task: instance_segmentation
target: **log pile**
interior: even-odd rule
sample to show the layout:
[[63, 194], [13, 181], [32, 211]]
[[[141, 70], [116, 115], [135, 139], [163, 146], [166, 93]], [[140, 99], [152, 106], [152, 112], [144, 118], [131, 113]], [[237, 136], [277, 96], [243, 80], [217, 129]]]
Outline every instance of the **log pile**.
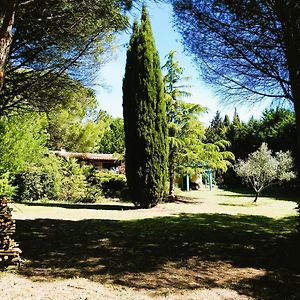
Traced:
[[15, 232], [16, 228], [16, 222], [12, 218], [12, 213], [11, 215], [12, 208], [9, 207], [6, 198], [2, 197], [0, 200], [0, 267], [6, 267], [10, 265], [16, 265], [20, 266], [21, 260], [20, 255], [21, 251], [18, 244], [11, 238]]

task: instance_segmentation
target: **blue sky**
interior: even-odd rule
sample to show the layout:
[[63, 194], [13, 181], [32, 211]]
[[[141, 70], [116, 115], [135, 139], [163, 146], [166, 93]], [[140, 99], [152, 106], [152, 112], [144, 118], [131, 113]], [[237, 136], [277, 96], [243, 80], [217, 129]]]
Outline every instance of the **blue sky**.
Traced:
[[[201, 79], [196, 66], [189, 55], [184, 52], [184, 48], [180, 41], [181, 37], [173, 28], [172, 23], [172, 10], [170, 5], [162, 4], [151, 4], [148, 8], [151, 23], [156, 46], [160, 56], [161, 66], [165, 61], [165, 56], [172, 50], [177, 51], [177, 59], [184, 70], [184, 75], [192, 77], [189, 83], [192, 87], [188, 90], [192, 93], [192, 97], [186, 100], [186, 101], [200, 104], [208, 108], [208, 112], [204, 114], [201, 120], [207, 125], [218, 109], [222, 115], [228, 114], [231, 119], [234, 111], [234, 106], [229, 107], [221, 105], [221, 101], [215, 96], [211, 87], [205, 84]], [[122, 80], [124, 75], [126, 59], [126, 51], [128, 40], [129, 42], [131, 31], [124, 33], [118, 38], [116, 47], [113, 52], [112, 58], [102, 69], [98, 76], [99, 80], [106, 87], [97, 87], [96, 94], [100, 109], [104, 110], [114, 117], [122, 117]], [[265, 106], [261, 104], [254, 107], [245, 106], [245, 107], [238, 106], [238, 112], [242, 120], [247, 121], [253, 115], [258, 118]], [[137, 12], [135, 17], [140, 18], [140, 14]]]

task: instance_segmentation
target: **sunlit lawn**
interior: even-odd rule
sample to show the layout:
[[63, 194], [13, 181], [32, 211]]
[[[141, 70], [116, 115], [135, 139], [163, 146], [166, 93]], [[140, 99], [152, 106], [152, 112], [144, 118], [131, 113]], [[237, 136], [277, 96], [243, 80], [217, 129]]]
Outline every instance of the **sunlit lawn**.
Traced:
[[300, 299], [299, 245], [295, 232], [295, 202], [261, 198], [257, 204], [252, 204], [253, 196], [220, 190], [211, 191], [193, 191], [182, 194], [178, 202], [161, 204], [157, 207], [150, 210], [136, 210], [132, 205], [119, 202], [104, 203], [95, 205], [47, 204], [35, 206], [17, 204], [15, 215], [18, 220], [16, 240], [20, 242], [26, 262], [19, 273], [38, 280], [46, 280], [60, 277], [69, 278], [77, 276], [91, 279], [98, 282], [148, 289], [160, 294], [181, 290], [193, 290], [199, 288], [229, 288], [243, 294], [263, 299]]
[[17, 204], [13, 205], [14, 211], [14, 217], [18, 219], [25, 219], [44, 218], [74, 220], [91, 219], [125, 220], [140, 219], [167, 216], [171, 216], [183, 213], [195, 214], [200, 213], [218, 213], [236, 215], [236, 214], [253, 215], [260, 215], [275, 218], [279, 218], [296, 215], [296, 202], [292, 201], [288, 198], [285, 200], [267, 197], [260, 197], [257, 203], [253, 203], [254, 196], [250, 194], [244, 194], [217, 189], [213, 189], [213, 191], [206, 190], [183, 192], [178, 191], [179, 200], [172, 203], [162, 203], [150, 210], [138, 210], [130, 203], [126, 203], [114, 200], [103, 200], [103, 202], [94, 204], [82, 204], [60, 203], [50, 202], [52, 203], [35, 203]]

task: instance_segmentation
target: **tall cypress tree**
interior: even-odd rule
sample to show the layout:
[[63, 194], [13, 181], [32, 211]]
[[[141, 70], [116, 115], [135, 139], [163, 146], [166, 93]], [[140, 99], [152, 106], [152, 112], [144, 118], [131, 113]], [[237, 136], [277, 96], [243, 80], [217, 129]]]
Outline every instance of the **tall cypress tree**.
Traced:
[[167, 136], [166, 111], [159, 57], [155, 46], [148, 14], [146, 8], [143, 8], [140, 26], [137, 22], [134, 23], [133, 30], [127, 53], [127, 58], [125, 74], [123, 82], [123, 106], [125, 137], [125, 144], [126, 150], [125, 154], [126, 174], [129, 189], [133, 202], [138, 206], [142, 208], [147, 208], [155, 206], [164, 197], [167, 165]]

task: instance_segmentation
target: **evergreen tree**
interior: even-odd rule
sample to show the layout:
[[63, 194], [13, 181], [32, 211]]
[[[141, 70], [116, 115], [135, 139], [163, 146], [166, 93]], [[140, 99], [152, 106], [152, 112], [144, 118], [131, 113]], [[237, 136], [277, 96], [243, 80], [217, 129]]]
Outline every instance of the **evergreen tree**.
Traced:
[[225, 140], [226, 138], [226, 134], [227, 128], [225, 128], [225, 125], [222, 119], [220, 111], [216, 111], [216, 113], [211, 122], [210, 123], [209, 127], [206, 130], [206, 141], [210, 143], [214, 143], [220, 140]]
[[134, 203], [138, 206], [144, 208], [154, 207], [164, 197], [167, 165], [167, 135], [166, 112], [160, 64], [158, 54], [155, 48], [151, 27], [147, 11], [145, 7], [143, 8], [140, 27], [136, 21], [133, 27], [133, 31], [127, 53], [127, 58], [125, 74], [123, 85], [123, 106], [125, 137], [125, 153], [126, 175], [130, 194]]
[[230, 119], [228, 115], [226, 114], [224, 118], [224, 119], [223, 123], [225, 127], [229, 127], [230, 125]]
[[188, 122], [193, 118], [197, 118], [197, 115], [205, 110], [199, 105], [185, 103], [181, 99], [185, 97], [190, 97], [192, 94], [182, 89], [190, 87], [188, 85], [184, 85], [183, 82], [189, 80], [189, 77], [183, 77], [183, 70], [179, 65], [178, 61], [175, 60], [176, 51], [170, 51], [166, 57], [167, 59], [162, 68], [166, 73], [163, 78], [164, 84], [166, 101], [169, 143], [168, 169], [169, 183], [169, 192], [168, 199], [175, 198], [175, 164], [178, 165], [176, 160], [181, 148], [184, 147], [182, 137], [183, 129], [187, 127]]
[[212, 120], [210, 126], [212, 127], [219, 128], [223, 126], [222, 118], [221, 115], [220, 111], [217, 111], [214, 118]]
[[231, 123], [235, 126], [240, 126], [241, 122], [236, 108], [235, 107], [233, 118], [233, 122]]
[[[183, 77], [183, 70], [179, 65], [175, 58], [175, 52], [171, 51], [167, 56], [167, 60], [165, 64], [162, 68], [166, 73], [164, 77], [165, 91], [165, 95], [167, 102], [167, 117], [169, 133], [169, 159], [168, 163], [169, 179], [169, 193], [168, 197], [170, 200], [175, 198], [175, 172], [178, 174], [187, 174], [194, 175], [203, 170], [203, 166], [209, 167], [215, 170], [220, 170], [225, 171], [230, 164], [230, 160], [235, 158], [227, 151], [222, 151], [229, 145], [225, 140], [219, 139], [214, 140], [214, 143], [204, 143], [205, 137], [205, 132], [203, 124], [199, 120], [200, 115], [206, 110], [200, 104], [188, 103], [181, 99], [192, 95], [183, 89], [190, 87], [184, 84], [190, 77]], [[222, 122], [219, 111], [218, 113], [216, 126], [222, 127]]]

